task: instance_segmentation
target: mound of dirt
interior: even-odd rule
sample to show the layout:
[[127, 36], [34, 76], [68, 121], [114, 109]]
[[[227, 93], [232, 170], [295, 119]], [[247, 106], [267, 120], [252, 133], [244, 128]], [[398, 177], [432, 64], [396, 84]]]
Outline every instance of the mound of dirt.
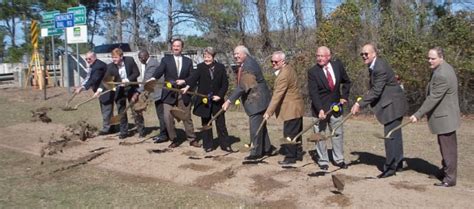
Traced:
[[42, 107], [35, 110], [31, 110], [32, 116], [32, 117], [31, 121], [33, 122], [40, 121], [45, 123], [49, 123], [52, 122], [51, 117], [50, 119], [47, 115], [47, 111], [48, 112], [53, 108], [49, 107]]
[[55, 137], [54, 133], [50, 136], [50, 140], [41, 148], [40, 153], [41, 158], [45, 155], [53, 155], [63, 151], [64, 148], [76, 146], [82, 144], [82, 142], [90, 138], [95, 137], [95, 133], [98, 128], [91, 125], [84, 121], [78, 121], [77, 123], [69, 125], [66, 128], [62, 133], [59, 140]]

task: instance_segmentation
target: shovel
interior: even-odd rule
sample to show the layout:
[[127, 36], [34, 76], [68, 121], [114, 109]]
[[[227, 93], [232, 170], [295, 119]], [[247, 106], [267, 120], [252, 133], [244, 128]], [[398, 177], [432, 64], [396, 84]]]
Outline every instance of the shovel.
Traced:
[[120, 123], [120, 121], [121, 117], [127, 113], [128, 109], [134, 105], [135, 103], [136, 102], [131, 102], [126, 106], [125, 110], [117, 115], [111, 117], [111, 119], [109, 121], [110, 125], [116, 125]]
[[107, 90], [99, 94], [100, 95], [96, 97], [92, 97], [80, 103], [79, 103], [73, 107], [67, 106], [61, 109], [64, 111], [73, 111], [78, 109], [78, 107], [93, 100], [98, 98], [103, 95], [109, 92], [115, 90], [113, 89], [109, 89], [111, 90]]
[[[256, 137], [257, 137], [259, 133], [263, 127], [263, 126], [266, 122], [266, 119], [263, 119], [258, 128], [256, 132], [255, 138]], [[253, 144], [251, 140], [250, 143], [246, 143], [243, 145], [247, 148], [252, 148], [253, 146]]]
[[410, 120], [408, 121], [407, 121], [394, 128], [388, 132], [386, 136], [382, 136], [381, 134], [374, 134], [375, 137], [382, 139], [393, 139], [393, 137], [391, 137], [391, 134], [395, 131], [402, 128], [407, 125], [413, 122]]
[[224, 109], [220, 109], [211, 119], [206, 125], [200, 128], [197, 129], [201, 131], [207, 130], [212, 128], [212, 122], [216, 120], [218, 116], [224, 112], [225, 112]]
[[104, 82], [104, 86], [108, 89], [114, 88], [115, 86], [120, 85], [133, 85], [144, 84], [144, 87], [145, 91], [152, 92], [154, 92], [154, 89], [157, 84], [160, 84], [156, 81], [158, 80], [147, 80], [149, 81], [139, 82], [115, 82], [111, 81], [107, 82]]
[[70, 103], [74, 98], [77, 94], [75, 91], [74, 92], [71, 97], [70, 97], [66, 103], [65, 108], [68, 108], [70, 104]]
[[[331, 138], [335, 136], [339, 136], [334, 132], [340, 127], [353, 115], [351, 111], [349, 114], [344, 117], [343, 118], [341, 122], [333, 128], [330, 135], [328, 136], [320, 135], [321, 139], [315, 139], [315, 141], [324, 140], [330, 139]], [[358, 102], [362, 100], [362, 99], [363, 98], [359, 97], [355, 100]], [[315, 136], [310, 137], [313, 138], [315, 138]]]

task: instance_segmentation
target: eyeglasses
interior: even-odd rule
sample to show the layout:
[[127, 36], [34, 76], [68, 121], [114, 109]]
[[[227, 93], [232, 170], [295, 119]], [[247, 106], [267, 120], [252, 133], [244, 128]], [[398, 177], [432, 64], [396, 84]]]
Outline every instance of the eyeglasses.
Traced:
[[87, 58], [84, 60], [90, 61], [93, 59], [91, 58]]
[[368, 56], [368, 53], [360, 53], [360, 56], [364, 57], [362, 56]]
[[271, 60], [272, 65], [273, 64], [275, 64], [279, 62], [281, 61]]

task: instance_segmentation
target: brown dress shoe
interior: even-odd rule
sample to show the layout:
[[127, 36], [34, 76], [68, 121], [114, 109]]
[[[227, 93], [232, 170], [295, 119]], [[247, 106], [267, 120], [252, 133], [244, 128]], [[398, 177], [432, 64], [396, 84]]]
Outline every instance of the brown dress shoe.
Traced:
[[201, 143], [200, 145], [199, 142], [196, 140], [192, 140], [194, 141], [191, 141], [189, 145], [195, 147], [199, 147], [197, 148], [201, 147]]
[[170, 148], [174, 148], [178, 147], [178, 144], [174, 142], [173, 142], [167, 147]]

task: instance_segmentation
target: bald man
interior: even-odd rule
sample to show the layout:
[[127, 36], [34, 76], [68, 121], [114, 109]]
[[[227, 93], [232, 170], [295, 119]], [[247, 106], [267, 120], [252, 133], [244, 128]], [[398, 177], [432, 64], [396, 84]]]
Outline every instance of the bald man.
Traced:
[[[342, 122], [342, 111], [338, 112], [332, 112], [326, 116], [325, 112], [329, 110], [333, 104], [339, 103], [343, 104], [347, 103], [350, 91], [351, 82], [341, 61], [332, 59], [330, 48], [324, 46], [317, 48], [316, 59], [318, 63], [308, 71], [308, 90], [311, 101], [311, 108], [313, 116], [321, 120], [318, 124], [314, 126], [314, 132], [318, 133], [332, 130], [338, 124]], [[332, 157], [336, 166], [346, 169], [348, 165], [344, 162], [343, 141], [343, 128], [341, 126], [335, 130], [336, 136], [331, 138], [332, 150]], [[329, 164], [329, 159], [326, 141], [319, 141], [316, 145], [316, 149], [319, 157], [318, 160], [318, 164], [321, 170], [328, 170]]]
[[[408, 105], [406, 97], [402, 89], [398, 83], [394, 72], [385, 60], [377, 56], [377, 51], [373, 43], [364, 45], [360, 54], [365, 64], [369, 67], [370, 87], [368, 91], [363, 97], [361, 101], [357, 102], [352, 106], [351, 111], [353, 114], [357, 114], [361, 108], [364, 108], [370, 105], [375, 113], [377, 120], [384, 125], [384, 136], [391, 130], [401, 124], [404, 115], [408, 109]], [[403, 154], [402, 130], [398, 129], [391, 134], [392, 138], [384, 140], [385, 145], [386, 159], [382, 173], [377, 176], [379, 178], [386, 178], [395, 175], [398, 167], [402, 166]]]

